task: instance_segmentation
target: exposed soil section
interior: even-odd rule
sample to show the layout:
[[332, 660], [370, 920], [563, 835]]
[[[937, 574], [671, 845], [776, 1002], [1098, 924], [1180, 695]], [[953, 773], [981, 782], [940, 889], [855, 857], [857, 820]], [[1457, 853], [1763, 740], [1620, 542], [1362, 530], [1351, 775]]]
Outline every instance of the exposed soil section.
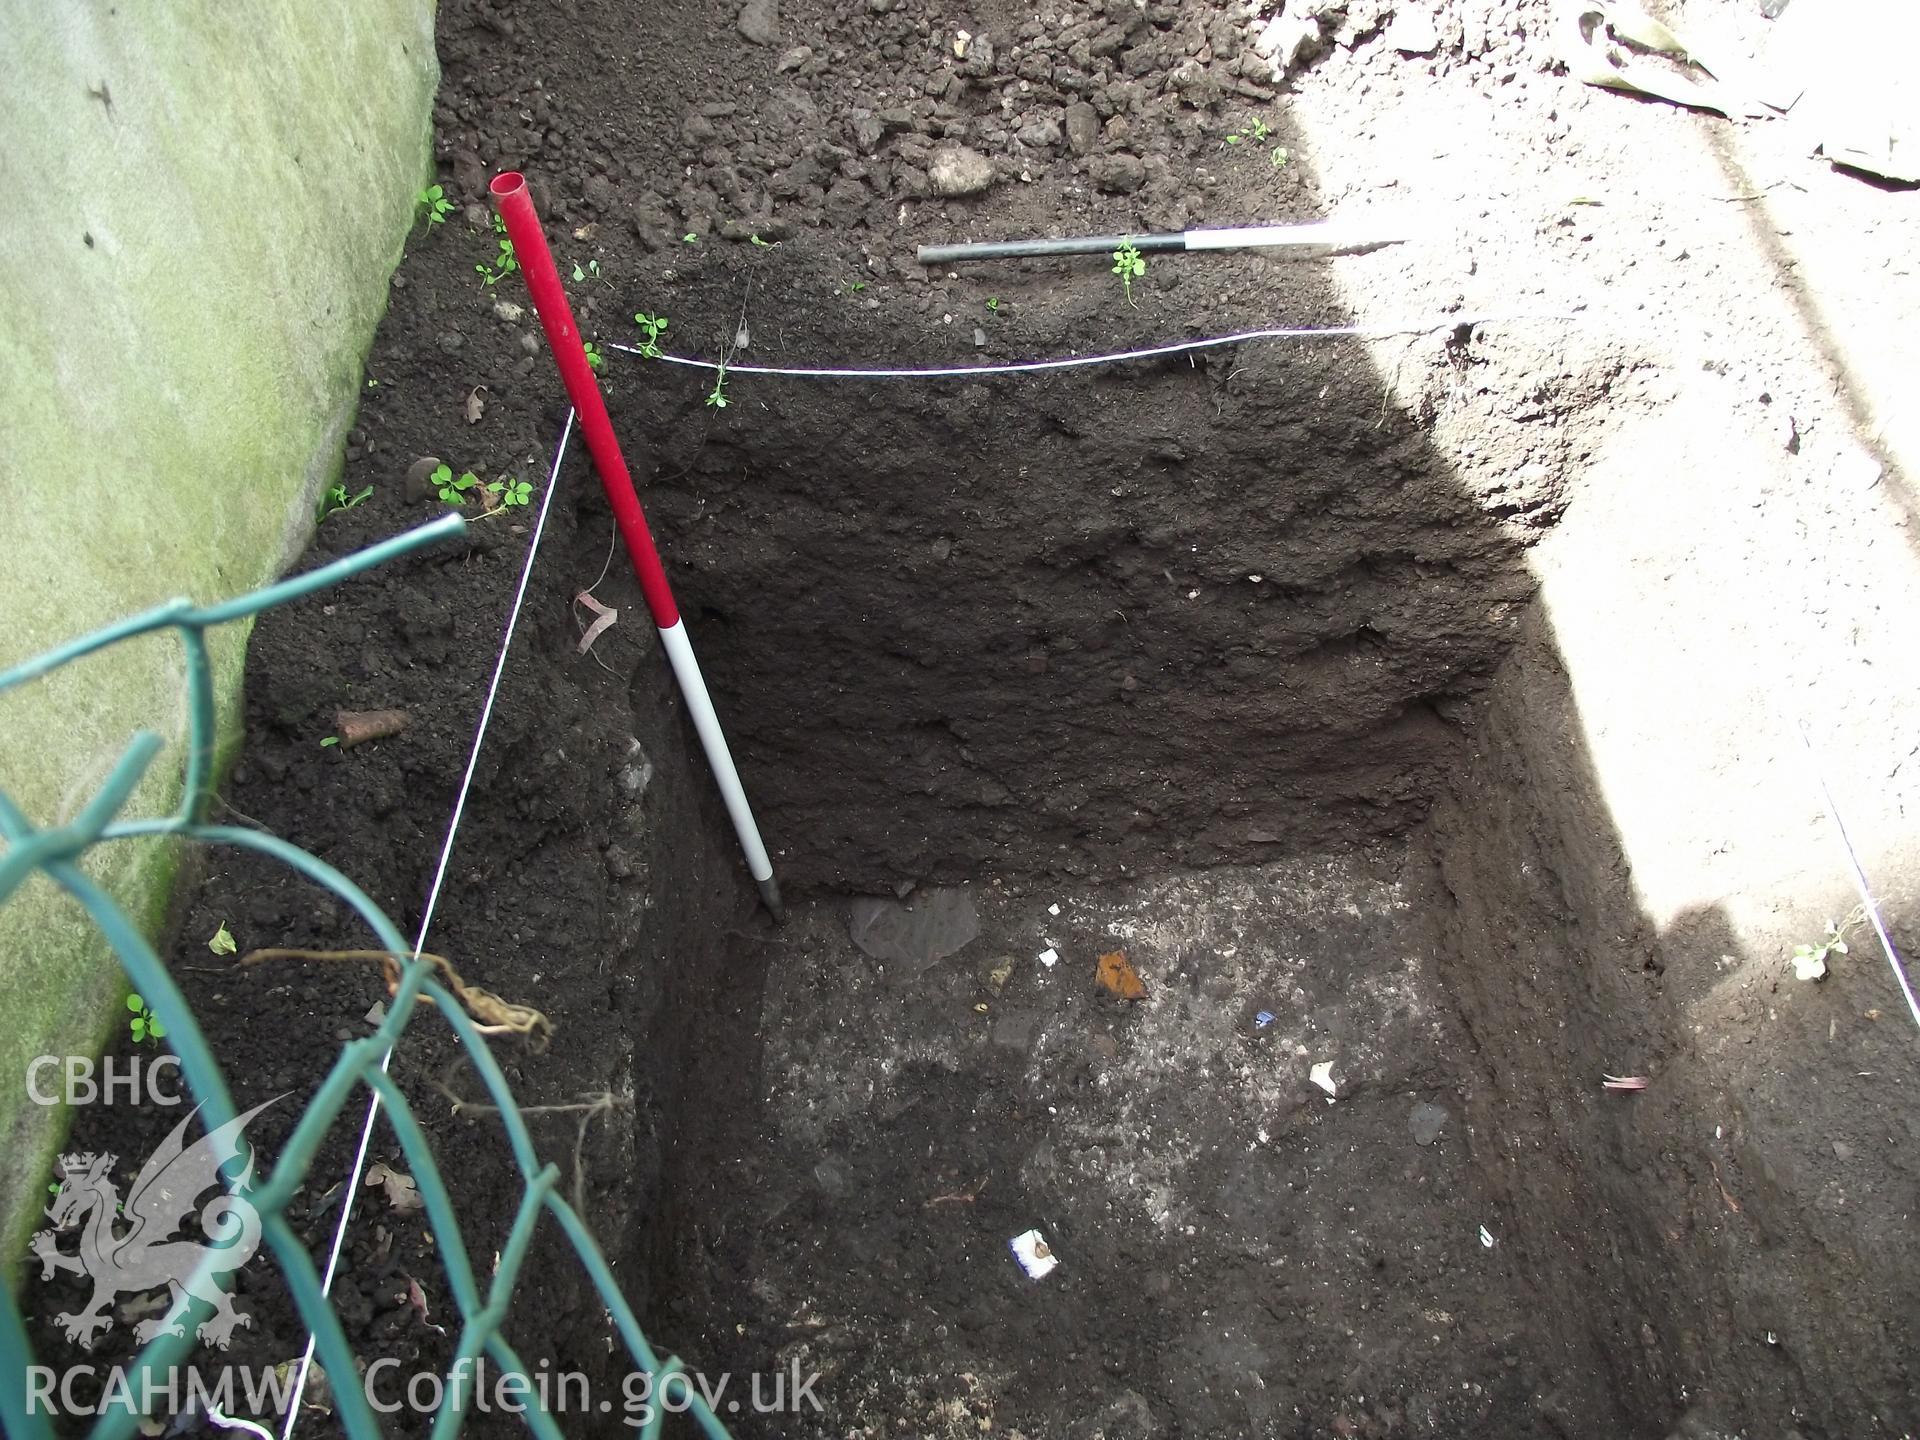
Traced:
[[[947, 6], [910, 0], [619, 7], [527, 0], [441, 8], [440, 178], [462, 210], [418, 234], [375, 349], [345, 482], [375, 497], [320, 524], [309, 565], [430, 518], [441, 502], [407, 473], [421, 457], [533, 483], [533, 507], [475, 520], [466, 539], [259, 620], [249, 650], [247, 742], [224, 807], [339, 864], [411, 932], [420, 924], [565, 411], [517, 276], [486, 286], [488, 174], [528, 169], [646, 501], [795, 913], [778, 931], [756, 909], [585, 459], [563, 466], [427, 943], [472, 980], [557, 1022], [551, 1051], [500, 1054], [533, 1123], [657, 1343], [706, 1373], [820, 1373], [821, 1414], [728, 1417], [742, 1436], [1895, 1435], [1919, 1422], [1899, 1320], [1914, 1276], [1912, 1125], [1862, 1073], [1906, 1074], [1883, 979], [1854, 976], [1797, 997], [1717, 902], [1656, 914], [1601, 766], [1561, 639], [1607, 603], [1549, 615], [1586, 478], [1648, 419], [1697, 405], [1748, 435], [1788, 417], [1795, 462], [1769, 507], [1842, 473], [1838, 404], [1779, 319], [1716, 348], [1778, 277], [1751, 262], [1737, 212], [1636, 179], [1589, 207], [1624, 130], [1649, 173], [1705, 124], [1553, 76], [1544, 4], [1461, 0], [1411, 52], [1388, 4], [1323, 5], [1286, 83], [1253, 41], [1268, 17], [1205, 2]], [[205, 943], [225, 923], [241, 946], [367, 944], [340, 906], [264, 862], [212, 855], [169, 953], [244, 1107], [288, 1092], [253, 1131], [268, 1155], [382, 991], [370, 969], [239, 970]], [[1447, 240], [1326, 259], [1156, 257], [1128, 295], [1103, 259], [926, 271], [911, 248], [927, 241], [1355, 216], [1390, 226], [1396, 200], [1465, 216]], [[422, 1223], [359, 1202], [334, 1299], [361, 1360], [444, 1366], [454, 1314]], [[522, 1185], [443, 1033], [424, 1015], [393, 1065], [434, 1139], [482, 1271], [510, 1226]], [[1247, 344], [1048, 375], [870, 382], [726, 376], [625, 355], [635, 311], [669, 315], [668, 351], [733, 365], [931, 367], [1095, 354], [1269, 326], [1360, 326], [1368, 336]], [[550, 1230], [537, 1245], [507, 1325], [523, 1356], [620, 1388], [604, 1313]], [[927, 964], [874, 958], [848, 938], [848, 894], [919, 903], [938, 885], [978, 910], [978, 938]], [[298, 1355], [305, 1335], [264, 1260], [239, 1286], [254, 1321], [223, 1360], [269, 1366]], [[294, 1218], [323, 1256], [357, 1135], [357, 1108], [329, 1136]], [[102, 1106], [76, 1115], [74, 1147], [144, 1157], [178, 1113]], [[74, 1288], [64, 1277], [28, 1289], [43, 1363], [124, 1359], [135, 1314], [86, 1355], [58, 1337]], [[327, 745], [338, 709], [405, 708], [403, 732], [353, 749]], [[1095, 956], [1122, 950], [1145, 983], [1132, 1002], [1094, 984]], [[1061, 1265], [1030, 1282], [1006, 1247], [1042, 1229]], [[620, 617], [584, 654], [583, 589]], [[618, 1413], [565, 1417], [569, 1434], [625, 1434]], [[1610, 518], [1601, 538], [1661, 525], [1658, 505]], [[1601, 1073], [1653, 1075], [1644, 1094], [1602, 1092]], [[1651, 545], [1623, 591], [1676, 568]], [[1587, 315], [1590, 301], [1626, 295], [1642, 314]], [[1794, 573], [1790, 555], [1757, 548], [1758, 573]]]
[[[738, 420], [708, 429], [695, 399], [661, 418], [655, 512], [686, 577], [728, 715], [737, 715], [752, 793], [794, 883], [880, 891], [898, 882], [1039, 869], [1088, 879], [1298, 852], [1402, 833], [1424, 813], [1455, 737], [1446, 714], [1492, 672], [1532, 583], [1509, 542], [1435, 465], [1415, 424], [1381, 415], [1378, 382], [1362, 353], [1336, 346], [1175, 359], [1064, 378], [1009, 377], [957, 386], [827, 387], [736, 380]], [[767, 284], [753, 302], [780, 314], [803, 300]]]

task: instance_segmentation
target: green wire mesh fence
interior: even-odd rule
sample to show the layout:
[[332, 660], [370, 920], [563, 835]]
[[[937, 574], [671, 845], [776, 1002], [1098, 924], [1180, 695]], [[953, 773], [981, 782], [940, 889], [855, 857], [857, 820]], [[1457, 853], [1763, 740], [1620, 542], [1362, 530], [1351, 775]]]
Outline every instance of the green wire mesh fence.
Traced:
[[[222, 1181], [252, 1207], [327, 1376], [358, 1377], [358, 1366], [313, 1261], [285, 1214], [329, 1130], [362, 1085], [377, 1095], [416, 1181], [461, 1324], [430, 1434], [443, 1440], [462, 1429], [483, 1351], [505, 1377], [525, 1377], [525, 1422], [541, 1440], [561, 1440], [562, 1430], [540, 1402], [541, 1392], [502, 1331], [523, 1263], [543, 1213], [557, 1222], [607, 1309], [633, 1362], [651, 1379], [654, 1399], [637, 1434], [656, 1437], [668, 1413], [687, 1413], [713, 1440], [728, 1440], [728, 1432], [676, 1359], [658, 1360], [586, 1224], [558, 1191], [559, 1168], [541, 1163], [504, 1075], [474, 1023], [371, 899], [341, 872], [306, 851], [265, 832], [202, 822], [212, 783], [216, 716], [206, 632], [334, 585], [373, 566], [461, 533], [465, 522], [450, 515], [320, 568], [225, 603], [200, 608], [180, 599], [80, 638], [0, 674], [0, 691], [15, 687], [108, 646], [160, 630], [178, 631], [185, 649], [189, 723], [183, 796], [175, 812], [160, 818], [117, 819], [163, 745], [157, 733], [137, 732], [97, 795], [67, 823], [39, 829], [0, 791], [0, 904], [38, 870], [78, 902], [112, 945], [131, 983], [161, 1022], [209, 1133], [238, 1118], [223, 1073], [181, 992], [145, 936], [76, 863], [91, 846], [111, 841], [168, 836], [250, 849], [277, 859], [346, 901], [395, 957], [408, 957], [384, 1019], [371, 1035], [346, 1044], [261, 1185], [247, 1189]], [[484, 1292], [471, 1262], [450, 1196], [424, 1132], [383, 1062], [402, 1037], [422, 995], [450, 1025], [501, 1116], [525, 1188], [507, 1240]], [[52, 1440], [55, 1420], [28, 1390], [33, 1355], [17, 1300], [0, 1266], [0, 1416], [10, 1437]], [[126, 1372], [133, 1394], [167, 1390], [165, 1375], [196, 1343], [193, 1326], [154, 1337]], [[355, 1439], [382, 1434], [368, 1396], [357, 1383], [334, 1383], [335, 1422]], [[97, 1440], [126, 1440], [141, 1419], [130, 1407], [106, 1407], [89, 1432]], [[182, 1290], [218, 1283], [218, 1244]]]

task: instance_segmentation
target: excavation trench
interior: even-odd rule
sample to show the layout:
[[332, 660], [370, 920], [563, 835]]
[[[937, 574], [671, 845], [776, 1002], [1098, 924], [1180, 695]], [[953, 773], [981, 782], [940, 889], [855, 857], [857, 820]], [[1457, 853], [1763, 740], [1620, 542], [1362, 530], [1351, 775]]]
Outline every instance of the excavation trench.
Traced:
[[[1440, 5], [1438, 49], [1389, 40], [1386, 6], [1247, 7], [1321, 13], [1325, 53], [1272, 92], [1242, 20], [1211, 4], [791, 4], [763, 47], [736, 6], [441, 6], [440, 183], [469, 207], [416, 232], [373, 351], [343, 481], [372, 500], [322, 520], [307, 564], [338, 558], [439, 512], [421, 458], [537, 482], [565, 414], [516, 278], [489, 285], [488, 173], [529, 171], [584, 334], [607, 350], [610, 405], [793, 911], [782, 929], [760, 914], [584, 457], [571, 453], [538, 533], [525, 510], [258, 621], [248, 643], [245, 741], [218, 818], [265, 827], [340, 866], [411, 935], [436, 893], [429, 943], [476, 983], [551, 1017], [549, 1051], [498, 1050], [533, 1131], [663, 1352], [736, 1381], [724, 1417], [740, 1436], [866, 1437], [1845, 1436], [1910, 1432], [1915, 1124], [1894, 1088], [1912, 1059], [1886, 979], [1863, 965], [1796, 992], [1780, 962], [1815, 906], [1853, 904], [1807, 825], [1792, 817], [1797, 784], [1750, 742], [1783, 694], [1862, 720], [1833, 749], [1900, 816], [1901, 664], [1914, 589], [1832, 437], [1847, 427], [1745, 234], [1772, 202], [1688, 167], [1684, 118], [1555, 76], [1549, 5]], [[172, 969], [243, 1107], [313, 1094], [383, 998], [371, 971], [323, 964], [241, 969], [207, 942], [345, 950], [369, 943], [347, 908], [258, 856], [214, 851], [179, 903]], [[442, 1375], [459, 1333], [443, 1238], [367, 1189], [340, 1229], [359, 1126], [330, 1132], [287, 1216], [317, 1262], [342, 1240], [332, 1305], [357, 1356]], [[1123, 295], [1101, 259], [927, 270], [915, 243], [1384, 213], [1404, 205], [1452, 238], [1332, 262], [1168, 254]], [[418, 1015], [392, 1071], [427, 1128], [482, 1281], [527, 1191], [445, 1030]], [[715, 406], [712, 377], [618, 353], [638, 309], [671, 311], [670, 349], [738, 364], [946, 366], [1092, 354], [1270, 324], [1345, 327], [1363, 313], [1391, 334], [1241, 344], [1041, 375], [878, 381], [730, 376]], [[538, 1233], [504, 1323], [522, 1358], [625, 1398], [633, 1370], [566, 1242]], [[265, 1257], [239, 1275], [232, 1365], [284, 1365], [308, 1335]], [[57, 1273], [23, 1289], [38, 1360], [58, 1368], [127, 1360], [136, 1310], [92, 1353], [59, 1338], [79, 1282]], [[151, 1156], [178, 1112], [117, 1105], [75, 1113], [74, 1150]], [[352, 750], [336, 744], [341, 709], [396, 709], [406, 729]], [[966, 199], [936, 190], [933, 171], [963, 145], [991, 183]], [[774, 1375], [819, 1377], [798, 1413], [754, 1415]], [[284, 1157], [299, 1098], [265, 1110], [248, 1138]], [[1008, 1241], [1037, 1229], [1060, 1263], [1029, 1280]], [[631, 1434], [617, 1409], [560, 1416], [566, 1434]], [[934, 942], [875, 943], [874, 910], [901, 930], [946, 914]], [[1143, 987], [1128, 1000], [1095, 979], [1119, 952]], [[583, 653], [584, 591], [619, 618]], [[530, 555], [524, 606], [493, 695], [495, 658]], [[375, 1127], [371, 1159], [404, 1163], [390, 1129]], [[499, 1409], [467, 1432], [522, 1433]]]
[[[1633, 1435], [1710, 1434], [1723, 1416], [1898, 1411], [1902, 1364], [1851, 1213], [1812, 1211], [1697, 1067], [1661, 977], [1675, 940], [1645, 918], [1585, 742], [1588, 729], [1527, 552], [1557, 522], [1620, 362], [1573, 362], [1523, 327], [1463, 326], [1367, 344], [1346, 337], [1233, 348], [1046, 376], [887, 384], [735, 377], [724, 417], [680, 373], [623, 360], [606, 377], [650, 513], [792, 908], [784, 928], [760, 912], [583, 456], [563, 464], [430, 932], [470, 979], [549, 1014], [558, 1038], [543, 1055], [502, 1049], [510, 1083], [656, 1343], [705, 1375], [819, 1377], [799, 1414], [726, 1413], [741, 1436]], [[341, 865], [408, 931], [419, 922], [532, 528], [509, 516], [474, 524], [466, 540], [261, 619], [250, 642], [246, 747], [221, 803]], [[378, 981], [338, 965], [239, 971], [207, 964], [205, 936], [343, 950], [367, 943], [352, 915], [264, 859], [219, 854], [181, 909], [176, 971], [244, 1106], [311, 1091], [370, 1019]], [[347, 1231], [333, 1303], [356, 1349], [430, 1376], [450, 1361], [440, 1247], [419, 1222], [363, 1199]], [[498, 1248], [525, 1190], [445, 1033], [423, 1016], [393, 1070], [431, 1131], [473, 1254]], [[523, 1358], [619, 1395], [631, 1370], [568, 1247], [550, 1227], [537, 1237], [506, 1325]], [[271, 1270], [246, 1271], [233, 1364], [278, 1365], [306, 1339]], [[317, 1257], [332, 1240], [355, 1131], [336, 1125], [289, 1214]], [[151, 1154], [174, 1115], [99, 1106], [75, 1117], [76, 1149]], [[351, 750], [322, 744], [343, 705], [406, 706], [404, 732]], [[1686, 951], [1737, 963], [1739, 944], [1709, 908], [1687, 918]], [[316, 563], [393, 525], [355, 513], [322, 528]], [[57, 1276], [27, 1290], [50, 1335], [73, 1298]], [[1038, 1230], [1059, 1267], [1030, 1280], [1008, 1244]], [[620, 618], [583, 652], [584, 590]], [[252, 1133], [277, 1154], [297, 1114], [273, 1106]], [[1141, 982], [1130, 999], [1095, 978], [1117, 952]], [[689, 308], [722, 314], [738, 284], [724, 276]], [[1602, 1091], [1603, 1074], [1651, 1073], [1646, 1093]], [[110, 1360], [47, 1340], [46, 1364]], [[1756, 1340], [1777, 1315], [1800, 1317], [1784, 1345]], [[1020, 324], [1020, 276], [1000, 275], [1008, 318]], [[597, 1411], [579, 1433], [625, 1433]], [[402, 1161], [383, 1127], [372, 1158]]]
[[[1509, 1091], [1540, 1041], [1498, 977], [1459, 982], [1529, 905], [1532, 943], [1550, 949], [1581, 926], [1563, 897], [1594, 888], [1508, 854], [1537, 842], [1518, 746], [1489, 765], [1475, 747], [1554, 671], [1523, 550], [1557, 512], [1558, 474], [1496, 500], [1436, 453], [1421, 417], [1390, 401], [1365, 345], [1328, 339], [1034, 377], [884, 384], [736, 379], [751, 424], [709, 428], [696, 406], [614, 381], [617, 422], [654, 442], [649, 502], [795, 914], [782, 931], [735, 919], [677, 943], [673, 1108], [660, 1211], [645, 1215], [628, 1262], [653, 1278], [661, 1332], [724, 1369], [820, 1372], [827, 1413], [748, 1433], [1207, 1435], [1358, 1433], [1661, 1433], [1673, 1399], [1641, 1336], [1672, 1317], [1643, 1309], [1634, 1206], [1568, 1158], [1575, 1136], [1508, 1170]], [[1516, 353], [1469, 330], [1414, 342], [1434, 386], [1501, 385]], [[1575, 975], [1578, 1063], [1647, 1022], [1643, 1006], [1608, 1007]], [[1118, 950], [1144, 981], [1146, 999], [1127, 1001], [1096, 983], [1096, 958]], [[1024, 1276], [1008, 1241], [1037, 1227], [1061, 1262], [1043, 1281]], [[1577, 397], [1604, 379], [1533, 372], [1541, 393]], [[710, 806], [704, 866], [736, 870]], [[1596, 1214], [1610, 1217], [1603, 1240], [1571, 1244]]]

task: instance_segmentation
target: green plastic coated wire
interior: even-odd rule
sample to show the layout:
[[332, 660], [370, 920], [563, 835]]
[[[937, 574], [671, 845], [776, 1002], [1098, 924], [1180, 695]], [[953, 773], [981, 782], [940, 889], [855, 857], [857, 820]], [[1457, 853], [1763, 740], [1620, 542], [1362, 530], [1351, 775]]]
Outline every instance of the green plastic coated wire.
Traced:
[[[271, 1177], [246, 1194], [324, 1370], [337, 1378], [357, 1375], [354, 1355], [309, 1253], [285, 1215], [330, 1130], [363, 1085], [377, 1094], [416, 1184], [461, 1324], [449, 1378], [432, 1427], [433, 1440], [450, 1440], [465, 1423], [477, 1357], [486, 1353], [516, 1385], [528, 1427], [543, 1440], [564, 1440], [503, 1329], [511, 1314], [514, 1291], [541, 1220], [551, 1216], [570, 1243], [636, 1366], [654, 1379], [660, 1398], [677, 1375], [676, 1400], [710, 1440], [730, 1440], [726, 1429], [674, 1359], [657, 1357], [586, 1224], [558, 1192], [558, 1169], [541, 1163], [503, 1072], [467, 1013], [418, 957], [405, 965], [381, 1025], [370, 1035], [346, 1044], [273, 1163]], [[377, 565], [462, 533], [464, 520], [451, 515], [244, 597], [201, 608], [179, 599], [102, 628], [0, 673], [0, 692], [18, 686], [102, 649], [159, 630], [177, 631], [186, 650], [188, 728], [181, 800], [166, 817], [117, 819], [164, 746], [157, 733], [137, 732], [95, 796], [67, 823], [39, 829], [0, 791], [0, 905], [38, 871], [84, 907], [161, 1023], [208, 1131], [236, 1118], [227, 1080], [187, 1002], [145, 936], [78, 864], [100, 843], [168, 837], [248, 849], [278, 860], [345, 901], [390, 952], [413, 954], [389, 917], [343, 873], [293, 844], [257, 830], [200, 823], [211, 789], [217, 718], [206, 632], [338, 584]], [[427, 1138], [401, 1088], [381, 1068], [382, 1055], [399, 1043], [423, 995], [451, 1027], [499, 1115], [524, 1188], [514, 1223], [484, 1296], [459, 1227], [456, 1209]], [[54, 1440], [56, 1417], [35, 1405], [27, 1385], [33, 1353], [17, 1300], [0, 1266], [0, 1422], [12, 1440]], [[179, 1335], [162, 1335], [146, 1346], [126, 1373], [131, 1394], [144, 1395], [146, 1374], [167, 1394], [166, 1375], [195, 1345], [193, 1325], [182, 1324]], [[374, 1440], [383, 1432], [360, 1384], [334, 1384], [335, 1423], [356, 1440]], [[107, 1405], [88, 1433], [96, 1440], [127, 1440], [139, 1421], [131, 1406]], [[657, 1436], [665, 1406], [654, 1405], [639, 1434]]]

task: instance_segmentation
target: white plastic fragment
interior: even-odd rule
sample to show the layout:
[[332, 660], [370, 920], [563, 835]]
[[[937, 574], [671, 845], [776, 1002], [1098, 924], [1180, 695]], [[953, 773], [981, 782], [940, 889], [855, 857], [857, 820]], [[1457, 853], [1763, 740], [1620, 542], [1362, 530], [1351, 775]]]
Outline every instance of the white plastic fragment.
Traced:
[[1480, 1241], [1485, 1248], [1493, 1248], [1495, 1244], [1494, 1237], [1484, 1224], [1479, 1227], [1478, 1233]]
[[1043, 1278], [1057, 1266], [1058, 1260], [1051, 1250], [1039, 1229], [1032, 1229], [1014, 1237], [1009, 1241], [1010, 1249], [1028, 1277], [1037, 1280]]
[[1312, 1065], [1310, 1072], [1310, 1081], [1332, 1097], [1337, 1094], [1337, 1088], [1331, 1074], [1332, 1062], [1324, 1061]]
[[1048, 948], [1040, 953], [1038, 959], [1043, 966], [1050, 969], [1056, 964], [1059, 958], [1056, 949]]
[[1049, 904], [1048, 912], [1051, 916], [1058, 917], [1061, 912], [1058, 903]]

